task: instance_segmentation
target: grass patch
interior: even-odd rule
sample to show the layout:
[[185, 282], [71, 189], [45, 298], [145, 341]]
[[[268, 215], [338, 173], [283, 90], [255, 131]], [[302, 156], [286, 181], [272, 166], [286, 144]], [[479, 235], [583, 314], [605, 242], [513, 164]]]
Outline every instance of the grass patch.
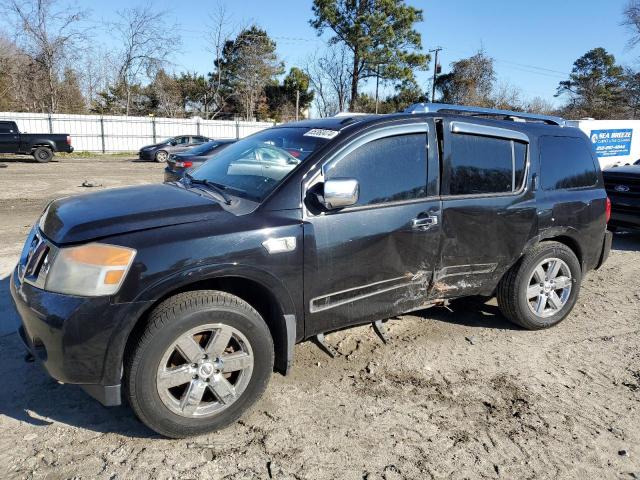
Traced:
[[54, 155], [64, 158], [85, 158], [89, 157], [108, 158], [126, 158], [137, 157], [137, 152], [110, 152], [104, 153], [85, 151], [75, 151], [71, 153], [58, 152]]

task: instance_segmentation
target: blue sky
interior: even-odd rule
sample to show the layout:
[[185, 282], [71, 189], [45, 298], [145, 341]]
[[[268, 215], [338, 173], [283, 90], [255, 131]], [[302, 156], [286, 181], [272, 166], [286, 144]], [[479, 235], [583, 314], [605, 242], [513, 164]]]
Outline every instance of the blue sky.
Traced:
[[[507, 82], [520, 88], [526, 97], [540, 96], [551, 102], [557, 103], [553, 96], [559, 81], [566, 78], [575, 59], [592, 48], [602, 46], [615, 55], [619, 63], [633, 66], [640, 62], [640, 48], [632, 52], [626, 48], [628, 33], [621, 25], [622, 10], [627, 0], [539, 0], [532, 2], [513, 0], [448, 0], [408, 0], [409, 3], [423, 10], [425, 20], [416, 26], [421, 33], [425, 49], [443, 46], [441, 63], [446, 72], [451, 61], [474, 54], [481, 47], [496, 60], [495, 65], [499, 81]], [[311, 18], [311, 0], [222, 0], [235, 23], [245, 25], [254, 22], [264, 28], [277, 42], [279, 54], [289, 67], [303, 62], [308, 55], [324, 45], [307, 21]], [[172, 20], [179, 24], [183, 42], [182, 51], [174, 60], [177, 69], [205, 73], [211, 70], [212, 60], [206, 49], [207, 14], [214, 9], [214, 0], [182, 0], [177, 4], [172, 0], [152, 0], [152, 5], [169, 12]], [[83, 0], [82, 5], [91, 10], [93, 19], [110, 19], [114, 11], [132, 5], [132, 0]], [[431, 72], [419, 74], [421, 85], [426, 88]], [[108, 43], [110, 38], [105, 33], [104, 40]]]

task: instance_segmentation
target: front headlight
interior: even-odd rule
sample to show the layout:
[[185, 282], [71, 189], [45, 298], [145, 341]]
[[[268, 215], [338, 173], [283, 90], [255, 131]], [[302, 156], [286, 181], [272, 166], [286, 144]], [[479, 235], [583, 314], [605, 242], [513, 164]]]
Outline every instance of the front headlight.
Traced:
[[52, 292], [83, 296], [103, 296], [115, 294], [121, 286], [132, 263], [136, 254], [136, 250], [124, 247], [98, 243], [91, 243], [76, 247], [60, 248], [53, 259], [46, 278], [45, 289]]

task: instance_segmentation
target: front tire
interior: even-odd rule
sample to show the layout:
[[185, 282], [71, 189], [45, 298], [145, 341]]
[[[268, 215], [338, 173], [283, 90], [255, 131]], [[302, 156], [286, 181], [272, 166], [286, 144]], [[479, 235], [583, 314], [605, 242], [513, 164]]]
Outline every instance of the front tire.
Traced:
[[168, 157], [168, 152], [164, 151], [165, 150], [160, 150], [155, 154], [154, 158], [157, 163], [163, 163], [167, 161]]
[[500, 309], [506, 318], [528, 330], [537, 330], [552, 327], [566, 318], [575, 305], [580, 290], [582, 273], [579, 261], [571, 249], [562, 243], [550, 241], [540, 243], [527, 252], [520, 261], [505, 274], [497, 289], [497, 298]]
[[139, 419], [151, 429], [167, 437], [182, 438], [214, 431], [225, 427], [234, 422], [261, 397], [266, 387], [273, 369], [274, 354], [273, 343], [268, 327], [257, 311], [238, 297], [220, 291], [193, 291], [179, 294], [166, 300], [153, 310], [145, 328], [128, 350], [125, 361], [124, 382], [125, 396]]
[[39, 163], [46, 163], [50, 161], [53, 157], [53, 152], [50, 148], [46, 147], [37, 147], [33, 152], [33, 156], [35, 160]]

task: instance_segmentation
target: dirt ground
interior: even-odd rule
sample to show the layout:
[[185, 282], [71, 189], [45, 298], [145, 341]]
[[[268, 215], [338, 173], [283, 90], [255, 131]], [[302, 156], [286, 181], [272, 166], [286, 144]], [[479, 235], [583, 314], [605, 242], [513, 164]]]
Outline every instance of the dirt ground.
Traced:
[[142, 426], [127, 407], [105, 409], [76, 387], [56, 384], [35, 365], [24, 363], [21, 345], [13, 332], [16, 320], [9, 297], [7, 276], [17, 260], [26, 232], [50, 199], [92, 190], [78, 186], [85, 180], [108, 187], [160, 181], [163, 166], [118, 159], [68, 159], [44, 165], [0, 159], [8, 167], [0, 169], [0, 393], [0, 478], [86, 478], [109, 479], [135, 478], [316, 479], [487, 478], [640, 478], [640, 235], [617, 234], [609, 262], [599, 271], [588, 275], [573, 315], [554, 329], [540, 332], [523, 331], [503, 320], [494, 303], [465, 302], [450, 309], [436, 308], [387, 322], [393, 342], [385, 347], [367, 325], [327, 336], [342, 355], [332, 360], [310, 342], [296, 346], [294, 372], [287, 378], [275, 374], [263, 398], [240, 422], [221, 432], [180, 441], [161, 439]]

